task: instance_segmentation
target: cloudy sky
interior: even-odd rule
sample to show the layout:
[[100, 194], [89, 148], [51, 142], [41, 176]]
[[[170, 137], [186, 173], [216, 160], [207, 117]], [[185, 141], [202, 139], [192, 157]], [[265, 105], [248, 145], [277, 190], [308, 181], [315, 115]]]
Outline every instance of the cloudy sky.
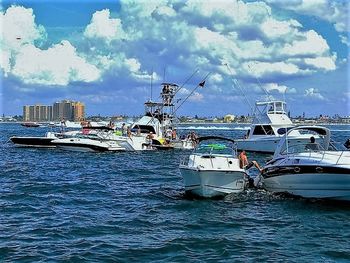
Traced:
[[22, 105], [39, 103], [48, 104], [66, 98], [85, 102], [88, 114], [114, 115], [118, 114], [139, 115], [143, 113], [143, 102], [151, 97], [151, 78], [153, 82], [153, 100], [158, 98], [159, 84], [164, 81], [185, 84], [179, 97], [186, 97], [206, 75], [210, 74], [204, 87], [197, 90], [181, 108], [180, 115], [216, 116], [229, 113], [238, 114], [249, 114], [251, 110], [242, 93], [244, 93], [251, 104], [256, 100], [264, 98], [264, 89], [277, 98], [285, 97], [292, 115], [301, 115], [304, 111], [308, 117], [323, 114], [350, 115], [349, 64], [349, 6], [346, 0], [263, 0], [259, 1], [229, 0], [127, 0], [102, 1], [98, 0], [54, 1], [5, 1], [0, 2], [1, 50], [0, 71], [1, 81], [0, 100], [2, 113], [9, 115], [22, 113]]

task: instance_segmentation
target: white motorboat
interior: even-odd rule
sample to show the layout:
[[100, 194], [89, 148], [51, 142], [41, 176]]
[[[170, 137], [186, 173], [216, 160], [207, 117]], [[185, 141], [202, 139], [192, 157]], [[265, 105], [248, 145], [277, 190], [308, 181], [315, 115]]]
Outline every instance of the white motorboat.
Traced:
[[116, 151], [125, 151], [125, 148], [121, 146], [121, 145], [114, 141], [107, 141], [95, 139], [80, 137], [73, 137], [71, 138], [56, 139], [51, 142], [51, 143], [55, 145], [56, 147], [61, 148], [67, 150], [85, 152], [95, 152]]
[[[328, 128], [317, 126], [301, 126], [288, 131], [279, 143], [272, 160], [264, 167], [262, 175], [263, 179], [262, 184], [265, 189], [274, 193], [286, 193], [307, 198], [320, 198], [350, 201], [350, 152], [346, 150], [338, 150], [334, 143], [330, 141], [330, 132]], [[290, 139], [289, 135], [295, 131], [308, 134], [313, 133], [320, 138], [318, 141], [311, 139], [307, 142], [303, 141], [299, 142]]]
[[[286, 104], [284, 101], [270, 100], [268, 101], [260, 102], [256, 102], [253, 121], [252, 125], [243, 139], [236, 139], [237, 147], [238, 150], [242, 150], [265, 153], [274, 153], [277, 145], [287, 130], [295, 127], [286, 112]], [[289, 140], [308, 140], [310, 136], [301, 134], [297, 131], [295, 131], [289, 136]]]
[[197, 196], [208, 198], [222, 196], [232, 193], [239, 193], [244, 191], [248, 178], [246, 171], [240, 167], [240, 163], [235, 149], [233, 140], [215, 136], [208, 136], [198, 138], [198, 144], [193, 153], [189, 157], [189, 159], [180, 164], [180, 170], [184, 180], [186, 193], [187, 193]]

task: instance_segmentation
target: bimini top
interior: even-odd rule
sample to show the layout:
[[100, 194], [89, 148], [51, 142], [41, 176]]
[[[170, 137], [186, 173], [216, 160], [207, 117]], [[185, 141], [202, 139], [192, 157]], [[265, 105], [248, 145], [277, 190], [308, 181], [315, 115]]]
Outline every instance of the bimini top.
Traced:
[[[280, 155], [283, 155], [291, 153], [299, 153], [307, 151], [307, 145], [310, 144], [309, 138], [314, 137], [316, 143], [319, 150], [328, 150], [330, 142], [330, 131], [328, 128], [320, 126], [299, 126], [294, 128], [288, 130], [288, 131], [282, 138], [277, 146], [275, 151], [274, 158]], [[288, 137], [292, 137], [296, 134], [300, 136], [307, 135], [311, 137], [302, 140], [288, 140]], [[313, 133], [316, 135], [312, 136], [312, 134]]]
[[203, 136], [198, 138], [198, 142], [200, 142], [206, 140], [222, 140], [229, 141], [233, 143], [234, 143], [234, 140], [232, 139], [227, 138], [218, 136]]

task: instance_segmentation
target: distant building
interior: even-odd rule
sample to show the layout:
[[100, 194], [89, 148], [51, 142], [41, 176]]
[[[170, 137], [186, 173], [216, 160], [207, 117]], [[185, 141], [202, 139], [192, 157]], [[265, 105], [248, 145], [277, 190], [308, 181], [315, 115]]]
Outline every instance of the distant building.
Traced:
[[52, 119], [52, 106], [45, 105], [41, 105], [37, 104], [38, 105], [27, 105], [23, 106], [23, 121], [32, 121], [36, 122], [45, 121], [51, 121]]
[[53, 120], [58, 121], [63, 120], [76, 121], [80, 121], [84, 119], [85, 117], [85, 107], [84, 103], [67, 100], [63, 100], [60, 102], [55, 102], [53, 106]]
[[36, 122], [45, 121], [59, 121], [63, 120], [76, 121], [82, 121], [85, 117], [85, 106], [83, 103], [74, 101], [66, 100], [62, 100], [64, 101], [56, 102], [52, 106], [42, 105], [36, 104], [38, 105], [27, 105], [23, 106], [23, 121], [32, 121]]

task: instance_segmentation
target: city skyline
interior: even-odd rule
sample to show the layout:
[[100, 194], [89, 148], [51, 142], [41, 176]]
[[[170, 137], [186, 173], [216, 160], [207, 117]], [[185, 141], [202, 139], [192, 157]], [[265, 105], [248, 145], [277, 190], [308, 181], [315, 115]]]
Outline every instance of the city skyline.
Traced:
[[65, 120], [74, 121], [81, 121], [85, 119], [85, 104], [81, 102], [69, 100], [65, 99], [65, 100], [55, 102], [51, 105], [44, 105], [40, 104], [30, 105], [23, 105], [23, 121], [61, 121]]
[[344, 1], [279, 1], [275, 0], [255, 1], [136, 1], [71, 1], [24, 1], [3, 1], [0, 5], [1, 15], [0, 21], [4, 26], [0, 41], [2, 53], [1, 68], [1, 87], [0, 97], [2, 113], [6, 115], [21, 114], [21, 107], [26, 104], [34, 104], [39, 100], [43, 105], [69, 97], [73, 100], [83, 101], [89, 106], [86, 115], [141, 115], [144, 109], [143, 103], [151, 97], [156, 101], [159, 97], [160, 83], [164, 80], [182, 85], [187, 82], [178, 98], [185, 98], [197, 84], [209, 73], [205, 86], [194, 93], [179, 111], [180, 115], [198, 115], [213, 116], [234, 113], [238, 115], [251, 113], [251, 109], [245, 98], [244, 93], [251, 103], [264, 97], [264, 89], [278, 98], [285, 97], [292, 115], [302, 115], [304, 111], [310, 116], [338, 114], [344, 116], [350, 114], [350, 93], [348, 85], [349, 68], [348, 64], [349, 54], [349, 4]]

